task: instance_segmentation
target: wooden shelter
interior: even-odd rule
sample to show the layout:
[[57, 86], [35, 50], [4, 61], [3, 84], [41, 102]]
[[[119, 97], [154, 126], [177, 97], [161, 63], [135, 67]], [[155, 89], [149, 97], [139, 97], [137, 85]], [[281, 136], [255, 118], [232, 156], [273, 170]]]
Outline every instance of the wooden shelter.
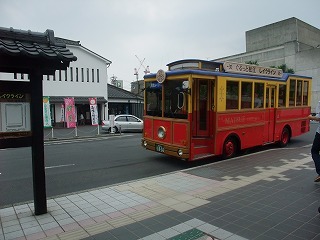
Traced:
[[52, 75], [57, 70], [66, 70], [71, 61], [75, 61], [78, 59], [67, 49], [65, 44], [55, 42], [54, 34], [53, 30], [47, 30], [43, 33], [13, 29], [13, 28], [0, 28], [0, 72], [16, 74], [28, 74], [29, 78], [24, 81], [0, 81], [0, 100], [4, 98], [9, 101], [15, 101], [15, 98], [21, 97], [30, 103], [30, 120], [31, 130], [24, 132], [8, 132], [6, 133], [0, 132], [0, 148], [31, 146], [32, 150], [32, 161], [34, 197], [35, 214], [39, 215], [47, 212], [44, 155], [43, 124], [43, 88], [42, 83], [43, 75]]

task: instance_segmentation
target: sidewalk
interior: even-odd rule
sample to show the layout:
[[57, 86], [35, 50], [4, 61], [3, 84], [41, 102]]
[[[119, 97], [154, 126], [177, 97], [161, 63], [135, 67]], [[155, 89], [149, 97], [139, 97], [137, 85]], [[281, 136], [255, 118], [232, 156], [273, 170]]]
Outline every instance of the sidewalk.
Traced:
[[49, 128], [45, 128], [44, 131], [44, 140], [47, 141], [61, 139], [68, 139], [84, 137], [86, 137], [108, 136], [108, 135], [103, 129], [102, 131], [101, 125], [97, 126], [87, 125], [83, 126], [78, 126], [75, 128], [55, 128], [57, 127]]
[[301, 148], [302, 153], [298, 155], [289, 148], [280, 149], [276, 148], [263, 153], [257, 153], [190, 169], [138, 180], [53, 198], [48, 200], [48, 213], [40, 216], [33, 216], [34, 205], [31, 203], [0, 209], [0, 240], [17, 239], [25, 239], [68, 240], [73, 239], [102, 240], [133, 240], [137, 239], [148, 240], [166, 239], [175, 240], [181, 239], [188, 240], [208, 240], [212, 239], [243, 240], [247, 239], [266, 240], [280, 239], [291, 240], [300, 239], [315, 240], [320, 239], [320, 215], [317, 210], [320, 205], [320, 184], [312, 182], [315, 176], [314, 165], [309, 153], [310, 148]]

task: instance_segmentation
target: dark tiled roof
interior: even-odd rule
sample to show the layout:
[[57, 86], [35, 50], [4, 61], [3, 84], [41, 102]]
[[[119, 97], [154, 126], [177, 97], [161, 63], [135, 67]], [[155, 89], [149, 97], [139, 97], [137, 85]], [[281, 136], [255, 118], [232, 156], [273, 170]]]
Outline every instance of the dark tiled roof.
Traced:
[[135, 94], [125, 90], [121, 88], [119, 88], [113, 85], [109, 84], [108, 85], [108, 98], [111, 99], [134, 99], [136, 100], [137, 98], [141, 100], [143, 100], [143, 98]]
[[76, 41], [62, 38], [56, 37], [55, 38], [56, 42], [61, 43], [68, 45], [80, 46], [87, 51], [92, 53], [97, 56], [103, 59], [108, 63], [106, 64], [110, 64], [113, 63], [109, 60], [94, 52], [89, 49], [85, 48], [84, 46], [80, 44], [80, 41]]
[[[64, 98], [67, 98], [71, 96], [50, 96], [50, 103], [62, 103], [64, 102]], [[92, 96], [88, 97], [74, 97], [75, 103], [76, 104], [89, 104], [89, 98], [94, 97]], [[100, 103], [105, 103], [108, 101], [103, 97], [97, 97], [97, 102]]]
[[4, 28], [0, 27], [0, 56], [26, 57], [42, 59], [47, 60], [59, 60], [65, 62], [77, 61], [77, 59], [66, 47], [65, 43], [56, 42], [54, 36], [54, 31], [48, 29], [43, 33], [12, 29], [14, 28]]

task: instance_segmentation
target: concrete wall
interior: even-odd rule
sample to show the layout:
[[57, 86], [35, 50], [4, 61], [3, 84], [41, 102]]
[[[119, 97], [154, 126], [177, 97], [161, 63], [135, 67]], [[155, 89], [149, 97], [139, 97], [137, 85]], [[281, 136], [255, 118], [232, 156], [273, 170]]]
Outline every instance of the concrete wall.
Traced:
[[296, 42], [300, 43], [302, 48], [313, 48], [320, 44], [320, 33], [318, 29], [298, 19], [293, 17], [288, 19], [267, 25], [256, 29], [250, 30], [246, 32], [246, 52], [255, 51], [272, 47], [282, 45], [286, 43], [292, 42], [296, 41]]

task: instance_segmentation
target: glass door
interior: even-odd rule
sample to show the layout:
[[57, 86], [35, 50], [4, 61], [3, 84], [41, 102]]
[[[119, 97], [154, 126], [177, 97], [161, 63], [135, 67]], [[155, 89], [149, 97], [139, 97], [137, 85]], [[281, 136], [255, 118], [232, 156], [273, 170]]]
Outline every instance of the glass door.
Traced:
[[195, 108], [192, 110], [194, 111], [193, 118], [194, 128], [193, 135], [195, 135], [201, 137], [205, 137], [209, 136], [209, 125], [211, 100], [210, 97], [210, 84], [209, 80], [201, 80], [197, 79], [195, 82], [195, 87], [194, 104]]

